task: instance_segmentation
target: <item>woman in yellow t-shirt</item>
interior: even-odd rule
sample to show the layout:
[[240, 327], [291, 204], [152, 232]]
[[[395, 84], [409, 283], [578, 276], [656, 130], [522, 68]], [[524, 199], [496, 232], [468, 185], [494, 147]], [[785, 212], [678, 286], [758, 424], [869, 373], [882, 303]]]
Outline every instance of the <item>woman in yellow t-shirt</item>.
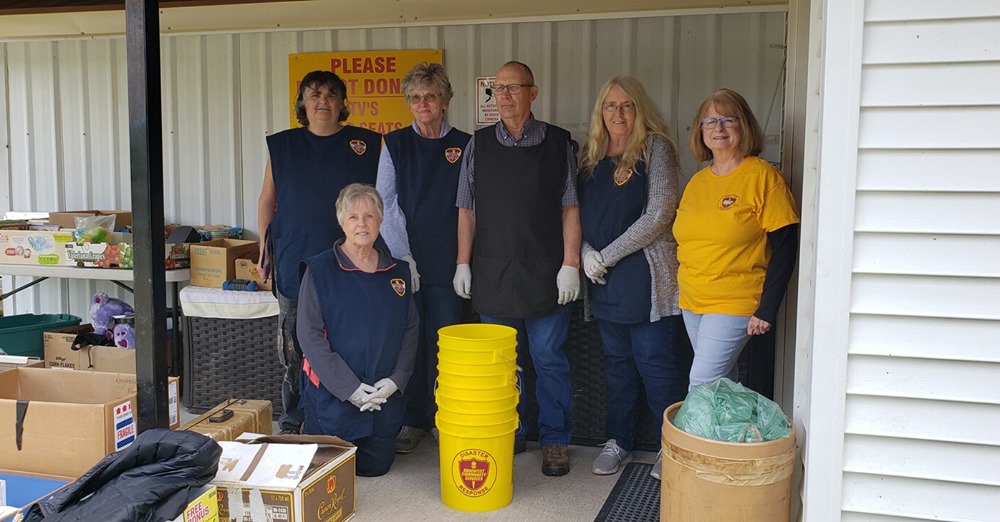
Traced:
[[680, 307], [695, 354], [690, 375], [690, 387], [728, 377], [735, 380], [735, 368], [740, 352], [752, 335], [762, 335], [773, 327], [778, 309], [794, 267], [798, 245], [798, 218], [795, 202], [781, 173], [758, 155], [763, 149], [763, 131], [744, 98], [733, 90], [721, 89], [706, 99], [697, 112], [689, 138], [689, 145], [696, 159], [711, 163], [695, 174], [684, 190], [672, 231], [678, 243]]

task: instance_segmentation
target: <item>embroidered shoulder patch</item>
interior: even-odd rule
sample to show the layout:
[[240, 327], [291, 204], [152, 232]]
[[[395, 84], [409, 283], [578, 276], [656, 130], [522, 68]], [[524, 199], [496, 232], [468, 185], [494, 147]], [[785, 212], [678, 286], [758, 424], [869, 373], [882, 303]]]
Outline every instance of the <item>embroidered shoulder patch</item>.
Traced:
[[359, 156], [365, 153], [367, 148], [367, 144], [361, 140], [351, 140], [350, 145], [351, 149]]

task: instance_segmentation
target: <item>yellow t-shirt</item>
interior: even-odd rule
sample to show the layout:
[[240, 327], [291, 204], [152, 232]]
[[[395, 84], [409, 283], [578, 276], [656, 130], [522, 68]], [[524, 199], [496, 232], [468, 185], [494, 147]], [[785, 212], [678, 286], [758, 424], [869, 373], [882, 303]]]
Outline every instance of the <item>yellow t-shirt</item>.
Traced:
[[680, 266], [678, 276], [680, 308], [700, 314], [713, 313], [749, 316], [756, 311], [762, 291], [770, 252], [767, 243], [767, 233], [799, 222], [795, 202], [781, 173], [760, 157], [747, 157], [736, 169], [724, 176], [716, 176], [708, 166], [695, 174], [686, 187], [679, 205], [673, 227], [673, 234], [678, 244], [677, 254]]

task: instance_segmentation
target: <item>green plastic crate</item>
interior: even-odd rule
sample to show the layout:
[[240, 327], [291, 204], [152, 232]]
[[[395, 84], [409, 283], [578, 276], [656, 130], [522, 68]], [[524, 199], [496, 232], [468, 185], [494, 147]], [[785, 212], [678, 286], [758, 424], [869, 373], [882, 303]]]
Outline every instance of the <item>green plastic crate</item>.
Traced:
[[43, 332], [68, 326], [79, 325], [83, 319], [74, 315], [68, 314], [22, 314], [18, 315], [0, 317], [0, 348], [10, 355], [29, 356], [43, 358]]

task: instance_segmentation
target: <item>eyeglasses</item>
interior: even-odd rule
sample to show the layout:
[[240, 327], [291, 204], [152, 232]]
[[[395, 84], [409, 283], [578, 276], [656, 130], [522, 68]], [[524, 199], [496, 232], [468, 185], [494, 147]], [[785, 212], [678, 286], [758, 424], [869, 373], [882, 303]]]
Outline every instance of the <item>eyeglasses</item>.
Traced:
[[509, 84], [507, 85], [495, 85], [492, 87], [486, 89], [486, 94], [490, 96], [498, 96], [506, 92], [512, 95], [516, 95], [520, 94], [523, 88], [530, 87], [534, 84]]
[[721, 123], [723, 128], [732, 128], [736, 126], [740, 118], [736, 116], [727, 116], [729, 117], [716, 118], [712, 117], [702, 118], [700, 121], [702, 128], [711, 130]]
[[427, 93], [423, 95], [415, 94], [409, 95], [406, 97], [409, 103], [414, 104], [418, 104], [424, 101], [430, 103], [434, 103], [441, 97], [437, 94], [433, 93]]
[[602, 110], [607, 113], [612, 114], [617, 112], [620, 110], [624, 113], [631, 113], [635, 111], [635, 107], [634, 103], [630, 102], [624, 102], [620, 103], [614, 102], [607, 102], [602, 105]]

